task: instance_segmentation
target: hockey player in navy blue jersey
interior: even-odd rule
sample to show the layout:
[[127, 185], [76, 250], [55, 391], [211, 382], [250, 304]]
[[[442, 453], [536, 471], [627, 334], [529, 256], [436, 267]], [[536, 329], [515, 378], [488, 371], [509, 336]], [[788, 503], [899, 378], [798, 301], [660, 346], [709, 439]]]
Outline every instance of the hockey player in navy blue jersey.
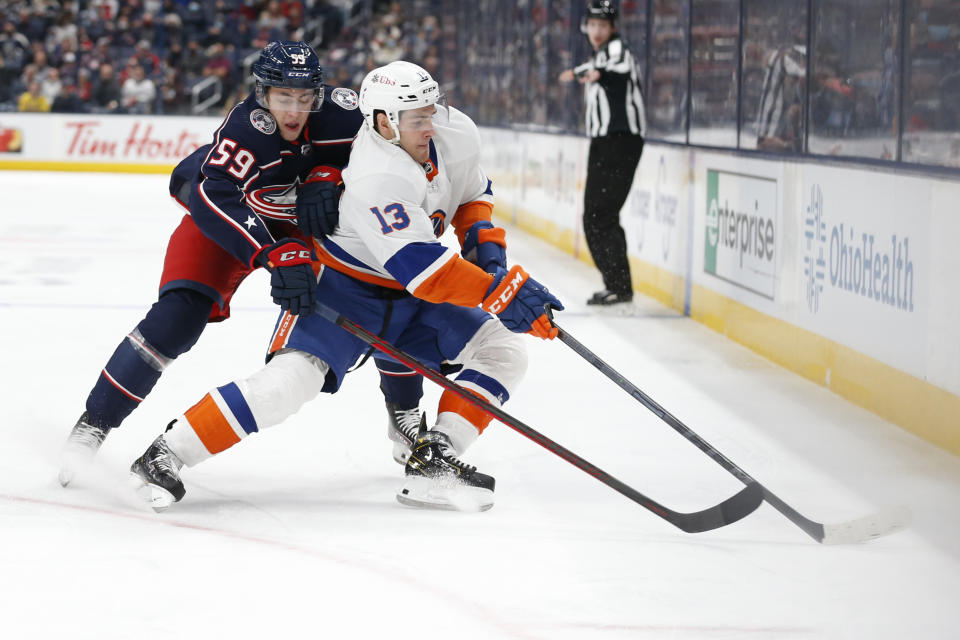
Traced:
[[[242, 280], [258, 266], [270, 270], [272, 300], [295, 316], [311, 313], [316, 283], [310, 237], [331, 233], [337, 222], [340, 170], [346, 164], [353, 139], [363, 121], [354, 90], [325, 86], [319, 59], [311, 47], [302, 42], [272, 42], [264, 48], [253, 68], [256, 89], [242, 102], [235, 106], [214, 134], [212, 143], [199, 148], [176, 167], [170, 179], [170, 195], [188, 211], [168, 243], [157, 302], [117, 347], [87, 398], [86, 409], [72, 430], [65, 446], [59, 480], [65, 487], [81, 467], [92, 459], [111, 429], [118, 427], [150, 392], [165, 368], [194, 345], [208, 323], [226, 320], [230, 314], [230, 299]], [[400, 419], [418, 419], [419, 379], [401, 366], [388, 363], [378, 367], [400, 375], [384, 376], [383, 387], [393, 425]]]

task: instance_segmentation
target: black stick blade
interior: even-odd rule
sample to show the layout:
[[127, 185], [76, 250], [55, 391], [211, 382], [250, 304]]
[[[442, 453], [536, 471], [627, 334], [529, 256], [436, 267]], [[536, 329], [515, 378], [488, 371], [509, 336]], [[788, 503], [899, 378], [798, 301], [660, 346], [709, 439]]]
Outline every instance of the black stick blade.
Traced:
[[764, 501], [763, 488], [757, 483], [749, 483], [741, 491], [717, 505], [701, 511], [690, 513], [671, 512], [665, 515], [660, 515], [682, 530], [688, 533], [697, 533], [717, 529], [738, 521], [756, 510]]

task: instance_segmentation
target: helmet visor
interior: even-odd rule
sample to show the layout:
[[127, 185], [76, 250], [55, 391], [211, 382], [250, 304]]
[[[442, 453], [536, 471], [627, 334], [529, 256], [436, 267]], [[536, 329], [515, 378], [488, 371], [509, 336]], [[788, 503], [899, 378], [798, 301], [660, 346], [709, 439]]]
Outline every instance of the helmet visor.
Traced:
[[400, 111], [398, 127], [399, 131], [424, 131], [449, 124], [449, 111], [445, 95], [441, 94], [436, 103], [419, 108]]
[[279, 111], [310, 112], [318, 111], [323, 101], [323, 88], [308, 89], [266, 86], [265, 90], [266, 94], [266, 103], [269, 109]]

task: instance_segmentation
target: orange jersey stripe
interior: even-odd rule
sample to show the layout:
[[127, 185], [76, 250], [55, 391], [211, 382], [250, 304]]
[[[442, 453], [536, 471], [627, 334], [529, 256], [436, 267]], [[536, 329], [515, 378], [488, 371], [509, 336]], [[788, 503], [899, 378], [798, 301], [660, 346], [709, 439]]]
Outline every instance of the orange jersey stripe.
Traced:
[[298, 316], [292, 314], [288, 311], [284, 312], [276, 330], [271, 340], [269, 348], [269, 353], [273, 353], [285, 347], [288, 340], [296, 323]]
[[434, 303], [449, 303], [461, 306], [474, 307], [481, 303], [494, 278], [475, 265], [457, 255], [453, 254], [450, 260], [424, 281], [412, 292], [415, 297]]
[[459, 241], [462, 247], [464, 241], [465, 235], [473, 224], [479, 221], [492, 221], [493, 204], [485, 201], [471, 201], [460, 206], [457, 210], [451, 222]]
[[493, 228], [479, 230], [477, 234], [477, 239], [479, 243], [492, 242], [506, 248], [505, 231], [502, 227], [495, 227]]
[[338, 261], [318, 243], [315, 243], [316, 251], [318, 257], [318, 261], [325, 266], [361, 281], [391, 289], [401, 290], [405, 287], [395, 280], [387, 279], [359, 271], [351, 268]]
[[210, 454], [216, 454], [236, 444], [240, 439], [210, 395], [206, 394], [202, 399], [185, 413], [185, 417]]
[[[461, 416], [477, 428], [478, 432], [482, 433], [492, 420], [492, 417], [482, 410], [466, 401], [450, 391], [445, 391], [441, 397], [438, 408], [438, 413], [450, 412], [455, 413]], [[469, 389], [466, 390], [476, 396], [486, 400], [481, 394]]]

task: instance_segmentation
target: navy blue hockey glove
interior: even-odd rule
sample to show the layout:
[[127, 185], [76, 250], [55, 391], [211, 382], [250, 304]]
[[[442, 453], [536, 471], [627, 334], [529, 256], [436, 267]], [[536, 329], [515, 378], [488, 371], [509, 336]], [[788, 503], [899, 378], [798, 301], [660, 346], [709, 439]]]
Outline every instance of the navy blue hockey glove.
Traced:
[[271, 294], [274, 302], [283, 309], [295, 315], [309, 315], [313, 309], [317, 279], [312, 267], [312, 262], [315, 258], [311, 249], [303, 242], [296, 239], [286, 238], [261, 248], [254, 258], [253, 262], [268, 269], [271, 273]]
[[339, 201], [342, 190], [341, 172], [337, 169], [327, 166], [317, 166], [310, 173], [305, 181], [298, 189], [296, 205], [297, 211], [297, 223], [300, 230], [306, 236], [321, 237], [332, 234], [339, 221]]
[[483, 269], [494, 276], [499, 268], [506, 270], [505, 237], [505, 231], [501, 228], [495, 227], [490, 221], [478, 221], [471, 226], [465, 234], [461, 254], [466, 259]]
[[508, 271], [498, 269], [482, 303], [482, 308], [497, 315], [503, 325], [511, 331], [519, 333], [528, 333], [543, 339], [554, 339], [558, 334], [558, 329], [552, 325], [545, 310], [547, 304], [559, 310], [563, 309], [563, 304], [542, 285], [531, 278], [518, 264]]

